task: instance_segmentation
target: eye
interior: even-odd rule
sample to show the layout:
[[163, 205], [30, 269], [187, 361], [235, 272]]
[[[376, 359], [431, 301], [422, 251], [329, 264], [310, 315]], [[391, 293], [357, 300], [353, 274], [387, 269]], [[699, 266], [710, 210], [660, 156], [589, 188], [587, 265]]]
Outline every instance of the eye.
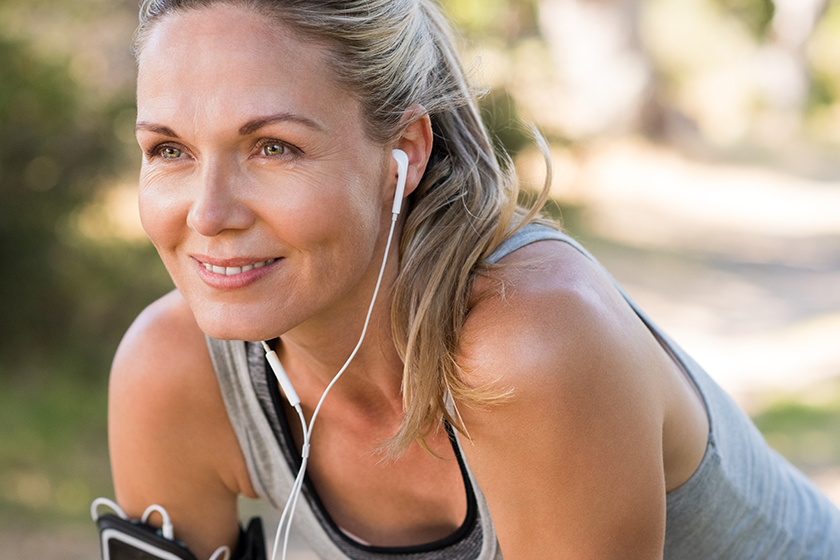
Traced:
[[269, 142], [262, 146], [262, 151], [263, 155], [271, 157], [272, 156], [277, 156], [284, 155], [286, 151], [286, 146], [281, 143], [277, 142]]
[[160, 150], [160, 155], [165, 159], [175, 159], [179, 158], [182, 154], [182, 150], [174, 147], [162, 147]]

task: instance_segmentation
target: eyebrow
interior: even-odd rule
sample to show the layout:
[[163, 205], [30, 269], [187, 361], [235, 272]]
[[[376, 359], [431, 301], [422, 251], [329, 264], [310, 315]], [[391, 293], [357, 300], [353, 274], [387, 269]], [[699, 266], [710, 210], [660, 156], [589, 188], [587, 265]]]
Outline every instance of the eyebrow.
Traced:
[[[311, 119], [289, 113], [277, 113], [277, 114], [256, 118], [249, 121], [239, 128], [239, 134], [243, 136], [251, 134], [264, 127], [277, 122], [291, 122], [298, 123], [317, 131], [323, 131], [323, 127]], [[143, 121], [138, 121], [135, 127], [135, 131], [144, 130], [176, 138], [180, 137], [169, 127]]]
[[179, 136], [170, 128], [166, 126], [150, 123], [143, 121], [137, 121], [135, 128], [135, 132], [140, 130], [144, 130], [157, 133], [175, 138], [179, 138]]
[[292, 122], [300, 124], [317, 131], [323, 131], [323, 127], [311, 119], [290, 113], [279, 113], [272, 115], [253, 119], [244, 124], [239, 130], [239, 135], [247, 135], [257, 131], [261, 128], [276, 122]]

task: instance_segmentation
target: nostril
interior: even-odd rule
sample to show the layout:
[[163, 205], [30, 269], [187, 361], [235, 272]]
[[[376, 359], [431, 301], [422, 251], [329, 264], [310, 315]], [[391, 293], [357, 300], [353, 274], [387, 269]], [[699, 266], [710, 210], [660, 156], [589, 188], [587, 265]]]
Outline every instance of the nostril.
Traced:
[[207, 237], [213, 237], [226, 230], [239, 230], [246, 229], [254, 223], [254, 214], [249, 207], [230, 192], [212, 193], [204, 193], [194, 201], [187, 216], [187, 225], [198, 234]]
[[203, 236], [210, 237], [214, 236], [224, 229], [223, 222], [224, 224], [223, 213], [213, 204], [209, 203], [205, 200], [199, 199], [192, 206], [187, 218], [187, 225], [197, 233]]

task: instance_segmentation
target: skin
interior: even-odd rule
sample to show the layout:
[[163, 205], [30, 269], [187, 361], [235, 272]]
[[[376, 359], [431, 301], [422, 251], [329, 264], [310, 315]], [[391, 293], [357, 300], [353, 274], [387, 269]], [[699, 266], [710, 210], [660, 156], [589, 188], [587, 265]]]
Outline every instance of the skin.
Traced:
[[496, 295], [482, 302], [468, 317], [462, 347], [462, 365], [471, 384], [495, 382], [512, 390], [512, 397], [503, 405], [482, 410], [459, 408], [473, 441], [465, 446], [465, 454], [487, 498], [505, 558], [662, 558], [665, 528], [665, 493], [680, 486], [696, 470], [704, 451], [709, 426], [701, 400], [687, 378], [597, 267], [568, 245], [545, 240], [525, 247], [499, 261], [511, 265], [506, 271], [478, 281], [476, 289], [496, 288]]
[[[300, 41], [291, 31], [244, 8], [219, 5], [167, 16], [156, 24], [139, 59], [137, 140], [145, 152], [139, 185], [142, 223], [179, 288], [146, 309], [129, 329], [115, 357], [110, 387], [110, 443], [117, 500], [130, 516], [138, 517], [151, 502], [170, 511], [177, 535], [201, 559], [223, 544], [234, 546], [237, 536], [237, 495], [256, 497], [235, 435], [227, 417], [203, 336], [244, 340], [280, 338], [278, 354], [295, 386], [307, 417], [357, 341], [385, 248], [397, 173], [390, 149], [401, 148], [409, 157], [406, 195], [418, 186], [433, 141], [428, 117], [413, 120], [395, 140], [382, 146], [365, 137], [358, 100], [332, 82], [320, 45]], [[513, 390], [504, 404], [481, 410], [459, 407], [472, 439], [463, 447], [489, 503], [505, 558], [661, 558], [667, 493], [693, 474], [705, 449], [708, 425], [702, 403], [683, 373], [596, 268], [576, 252], [557, 242], [538, 242], [505, 257], [509, 266], [477, 280], [475, 289], [491, 293], [470, 312], [459, 351], [468, 384], [493, 381]], [[376, 450], [401, 422], [401, 363], [390, 337], [389, 309], [379, 302], [361, 350], [330, 395], [314, 429], [309, 472], [330, 515], [342, 527], [372, 544], [385, 546], [419, 544], [447, 536], [462, 523], [467, 510], [464, 486], [451, 447], [440, 430], [427, 439], [437, 458], [414, 445], [397, 461], [382, 461]], [[386, 295], [396, 275], [398, 227], [381, 290]], [[203, 265], [238, 268], [262, 262], [271, 263], [234, 277], [211, 273]]]

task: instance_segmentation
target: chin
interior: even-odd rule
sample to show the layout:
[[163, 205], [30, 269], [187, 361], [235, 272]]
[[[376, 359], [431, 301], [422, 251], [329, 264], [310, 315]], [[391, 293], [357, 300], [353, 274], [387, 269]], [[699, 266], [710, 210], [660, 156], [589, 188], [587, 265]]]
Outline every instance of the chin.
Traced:
[[205, 327], [200, 324], [202, 331], [208, 336], [215, 339], [222, 340], [262, 341], [270, 340], [277, 337], [277, 334], [268, 334], [264, 331], [253, 329], [243, 329], [231, 328], [228, 326], [222, 326], [212, 325]]
[[217, 308], [216, 312], [195, 313], [196, 320], [201, 330], [209, 337], [220, 340], [234, 340], [253, 341], [270, 340], [280, 335], [275, 329], [259, 320], [255, 320], [244, 313], [221, 312]]

